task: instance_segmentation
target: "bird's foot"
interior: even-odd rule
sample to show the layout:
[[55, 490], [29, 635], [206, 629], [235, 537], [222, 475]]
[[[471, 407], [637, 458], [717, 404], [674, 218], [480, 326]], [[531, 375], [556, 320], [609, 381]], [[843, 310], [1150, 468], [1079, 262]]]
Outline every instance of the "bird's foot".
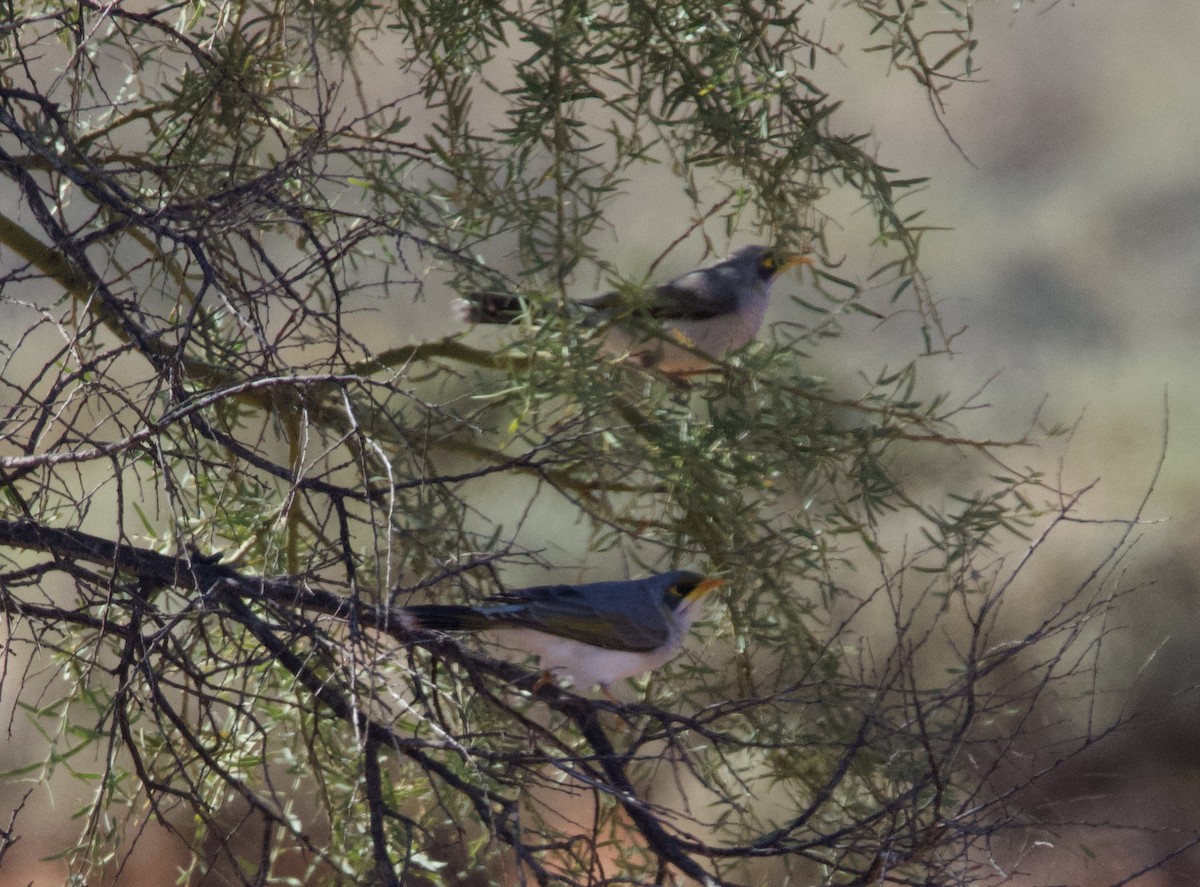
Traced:
[[545, 686], [554, 682], [554, 678], [553, 673], [549, 670], [542, 670], [539, 676], [533, 685], [531, 691], [531, 695], [537, 695]]

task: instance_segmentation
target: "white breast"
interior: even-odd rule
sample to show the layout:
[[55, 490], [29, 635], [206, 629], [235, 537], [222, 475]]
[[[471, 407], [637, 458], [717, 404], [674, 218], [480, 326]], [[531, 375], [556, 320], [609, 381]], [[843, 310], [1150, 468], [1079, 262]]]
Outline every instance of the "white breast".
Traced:
[[[743, 299], [736, 313], [713, 318], [692, 320], [672, 320], [664, 324], [664, 337], [646, 336], [638, 331], [621, 327], [610, 329], [605, 335], [603, 347], [606, 352], [621, 356], [628, 356], [633, 360], [666, 373], [686, 373], [706, 369], [712, 364], [687, 348], [693, 349], [717, 359], [745, 345], [757, 335], [765, 316], [769, 301], [769, 288], [759, 285]], [[689, 348], [675, 347], [670, 340], [675, 337]]]
[[698, 608], [688, 607], [686, 601], [673, 614], [668, 641], [654, 650], [646, 652], [633, 652], [604, 649], [575, 640], [552, 635], [529, 628], [508, 628], [495, 630], [493, 634], [498, 644], [539, 657], [539, 667], [557, 677], [569, 677], [577, 690], [584, 690], [596, 685], [606, 687], [623, 679], [640, 675], [660, 668], [677, 654], [690, 627], [698, 614]]
[[596, 685], [606, 687], [624, 679], [642, 674], [662, 666], [678, 652], [681, 644], [677, 641], [646, 653], [610, 650], [596, 647], [574, 640], [550, 635], [530, 629], [515, 629], [503, 631], [502, 642], [538, 657], [539, 667], [557, 677], [569, 677], [577, 689], [584, 690]]

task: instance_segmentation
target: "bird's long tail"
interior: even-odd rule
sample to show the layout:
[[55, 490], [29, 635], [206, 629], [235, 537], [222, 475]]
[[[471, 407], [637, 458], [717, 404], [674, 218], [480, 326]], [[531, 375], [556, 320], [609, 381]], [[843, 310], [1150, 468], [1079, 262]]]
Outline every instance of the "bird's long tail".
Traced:
[[525, 308], [520, 297], [504, 293], [475, 292], [455, 301], [454, 308], [461, 322], [467, 323], [508, 324], [520, 316]]
[[485, 612], [469, 606], [459, 605], [415, 605], [401, 608], [399, 612], [402, 621], [409, 630], [426, 630], [452, 632], [457, 631], [477, 631], [496, 626], [494, 620]]

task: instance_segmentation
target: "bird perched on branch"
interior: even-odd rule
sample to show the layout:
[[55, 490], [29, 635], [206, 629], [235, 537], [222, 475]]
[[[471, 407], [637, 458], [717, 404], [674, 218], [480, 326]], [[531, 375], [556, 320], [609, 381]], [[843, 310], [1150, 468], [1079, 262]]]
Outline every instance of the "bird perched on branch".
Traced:
[[475, 605], [417, 605], [399, 608], [398, 616], [407, 629], [452, 632], [494, 631], [503, 633], [505, 645], [538, 656], [540, 666], [547, 675], [570, 677], [579, 688], [599, 685], [606, 694], [614, 682], [659, 668], [678, 652], [685, 636], [698, 615], [705, 597], [726, 581], [687, 571], [673, 571], [637, 580], [541, 586], [513, 590]]
[[[605, 327], [601, 344], [604, 351], [671, 375], [684, 375], [710, 369], [713, 361], [751, 341], [757, 334], [768, 306], [771, 284], [784, 271], [799, 264], [813, 264], [808, 256], [779, 257], [771, 247], [746, 245], [721, 262], [685, 274], [634, 295], [614, 292], [571, 303], [580, 310], [583, 324]], [[504, 324], [519, 318], [525, 309], [523, 298], [511, 294], [478, 292], [456, 302], [456, 309], [464, 322]]]

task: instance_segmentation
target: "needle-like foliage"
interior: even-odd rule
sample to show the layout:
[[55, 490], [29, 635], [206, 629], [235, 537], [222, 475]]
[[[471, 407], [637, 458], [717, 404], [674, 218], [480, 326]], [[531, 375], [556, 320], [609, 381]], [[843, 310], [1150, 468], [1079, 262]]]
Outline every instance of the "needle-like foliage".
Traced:
[[[917, 369], [953, 343], [916, 263], [925, 224], [912, 200], [922, 181], [876, 163], [866, 134], [846, 129], [824, 75], [848, 62], [912, 76], [938, 123], [942, 90], [972, 73], [972, 2], [912, 3], [651, 2], [259, 3], [10, 2], [0, 27], [0, 601], [6, 621], [2, 682], [12, 731], [38, 730], [45, 746], [8, 744], [2, 768], [48, 786], [69, 772], [89, 793], [61, 846], [79, 879], [121, 876], [150, 828], [174, 836], [185, 880], [230, 883], [605, 883], [1000, 884], [1018, 864], [1030, 827], [1018, 797], [1053, 761], [1070, 758], [1122, 719], [1094, 685], [1130, 522], [1122, 522], [1097, 570], [1049, 594], [1047, 612], [1012, 620], [1002, 604], [1079, 504], [1022, 464], [1023, 435], [972, 441], [954, 428], [960, 405], [922, 391]], [[730, 580], [673, 665], [623, 690], [625, 705], [569, 693], [483, 645], [404, 631], [393, 608], [420, 599], [460, 603], [511, 584], [617, 578], [677, 567], [705, 568]], [[645, 283], [727, 251], [731, 243], [764, 242], [818, 256], [817, 272], [778, 286], [772, 326], [755, 344], [686, 383], [619, 363], [562, 306], [568, 296]], [[849, 328], [912, 341], [910, 362], [889, 370], [865, 352], [858, 382], [826, 383], [822, 367]], [[525, 296], [529, 318], [501, 334], [450, 327], [450, 298], [480, 288]], [[31, 817], [20, 810], [0, 825], [0, 860]], [[873, 221], [865, 235], [844, 214], [852, 204]], [[874, 265], [838, 267], [845, 254], [874, 256]]]

